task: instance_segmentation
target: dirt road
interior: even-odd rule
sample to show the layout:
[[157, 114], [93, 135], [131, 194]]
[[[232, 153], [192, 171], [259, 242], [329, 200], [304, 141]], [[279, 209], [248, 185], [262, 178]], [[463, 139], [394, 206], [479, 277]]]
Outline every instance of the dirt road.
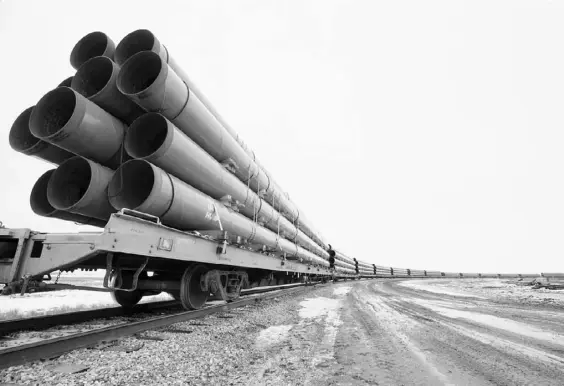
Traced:
[[300, 320], [297, 324], [285, 326], [264, 348], [265, 355], [250, 384], [368, 385], [564, 385], [564, 309], [557, 307], [500, 303], [482, 296], [478, 297], [462, 294], [456, 296], [429, 292], [402, 286], [399, 281], [360, 281], [334, 285], [331, 293], [320, 293], [301, 302]]
[[[121, 345], [143, 347], [130, 353], [101, 349], [79, 349], [51, 361], [32, 363], [0, 371], [0, 381], [15, 385], [322, 385], [564, 385], [564, 293], [532, 293], [531, 289], [493, 280], [440, 280], [394, 281], [378, 279], [346, 282], [306, 288], [298, 295], [282, 295], [276, 299], [235, 310], [145, 333], [155, 339], [125, 338]], [[52, 368], [58, 365], [86, 367], [85, 371], [73, 374], [59, 373]]]

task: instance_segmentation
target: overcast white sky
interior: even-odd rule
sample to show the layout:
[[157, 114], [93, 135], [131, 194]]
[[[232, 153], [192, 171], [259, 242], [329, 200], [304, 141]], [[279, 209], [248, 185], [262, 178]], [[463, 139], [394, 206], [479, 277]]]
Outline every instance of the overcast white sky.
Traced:
[[36, 217], [29, 207], [29, 193], [36, 179], [52, 165], [16, 153], [8, 146], [8, 132], [15, 117], [74, 71], [69, 63], [70, 50], [85, 33], [104, 30], [116, 43], [134, 29], [145, 28], [152, 30], [210, 100], [253, 149], [277, 181], [335, 247], [364, 261], [389, 266], [471, 272], [519, 272], [564, 271], [564, 22], [564, 3], [548, 1], [428, 1], [303, 1], [54, 1], [0, 1], [0, 44], [3, 53], [0, 62], [0, 164], [2, 168], [0, 218], [8, 227], [29, 227], [43, 231], [78, 231], [73, 224]]

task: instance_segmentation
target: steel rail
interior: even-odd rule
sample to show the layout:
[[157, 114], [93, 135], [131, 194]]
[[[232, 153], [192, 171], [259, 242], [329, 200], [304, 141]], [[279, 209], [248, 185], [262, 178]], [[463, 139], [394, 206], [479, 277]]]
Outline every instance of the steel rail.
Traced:
[[[175, 306], [180, 305], [176, 300], [138, 304], [131, 309], [122, 308], [118, 305], [101, 309], [87, 310], [40, 316], [28, 318], [24, 318], [0, 321], [0, 337], [10, 333], [27, 330], [39, 331], [47, 329], [54, 326], [76, 324], [90, 321], [96, 319], [123, 316], [129, 316], [145, 312], [153, 311]], [[263, 293], [277, 290], [303, 286], [303, 283], [293, 283], [289, 284], [259, 287], [241, 290], [242, 297], [258, 293]]]
[[65, 325], [70, 325], [90, 321], [96, 319], [120, 316], [128, 316], [140, 313], [157, 310], [181, 304], [177, 301], [164, 301], [160, 302], [146, 303], [137, 305], [131, 309], [126, 309], [117, 305], [112, 307], [103, 308], [99, 309], [70, 312], [33, 317], [0, 321], [0, 337], [10, 333], [26, 330], [40, 331], [54, 326]]
[[20, 365], [37, 360], [53, 358], [74, 350], [95, 345], [101, 342], [116, 340], [123, 337], [133, 335], [141, 332], [195, 319], [209, 315], [245, 306], [264, 300], [301, 291], [306, 284], [302, 284], [298, 288], [293, 287], [281, 292], [275, 292], [266, 286], [265, 291], [272, 292], [265, 295], [247, 298], [232, 302], [208, 307], [193, 311], [187, 311], [174, 314], [156, 317], [136, 322], [116, 325], [81, 333], [46, 340], [0, 350], [0, 370], [10, 367]]

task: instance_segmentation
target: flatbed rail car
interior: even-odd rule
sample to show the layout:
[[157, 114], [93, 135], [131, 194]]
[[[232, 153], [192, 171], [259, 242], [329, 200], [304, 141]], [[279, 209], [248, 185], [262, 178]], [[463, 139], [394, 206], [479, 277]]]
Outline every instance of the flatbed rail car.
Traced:
[[[314, 279], [349, 278], [359, 278], [340, 269], [310, 264], [276, 250], [268, 250], [263, 246], [244, 244], [240, 239], [223, 232], [184, 232], [162, 225], [157, 217], [125, 209], [112, 215], [103, 231], [82, 233], [37, 233], [27, 229], [14, 229], [0, 228], [0, 283], [6, 284], [3, 292], [25, 292], [28, 286], [40, 284], [47, 288], [58, 289], [57, 284], [45, 284], [54, 270], [71, 271], [77, 269], [106, 269], [102, 290], [111, 292], [116, 302], [125, 307], [132, 307], [145, 295], [168, 292], [187, 309], [197, 309], [203, 306], [211, 293], [229, 302], [237, 298], [242, 288], [272, 284], [283, 284]], [[147, 272], [153, 272], [152, 277], [147, 276]], [[88, 286], [79, 289], [95, 289]]]

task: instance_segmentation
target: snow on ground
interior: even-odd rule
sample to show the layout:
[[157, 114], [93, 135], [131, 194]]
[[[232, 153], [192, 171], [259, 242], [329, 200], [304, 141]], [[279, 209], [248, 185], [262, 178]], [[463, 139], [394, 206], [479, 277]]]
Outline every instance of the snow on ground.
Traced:
[[349, 293], [352, 287], [348, 286], [342, 286], [335, 288], [333, 292], [334, 295], [345, 295]]
[[261, 331], [256, 341], [256, 346], [260, 349], [264, 349], [269, 346], [271, 346], [283, 341], [288, 335], [288, 333], [293, 326], [291, 325], [278, 325], [276, 326], [272, 326], [268, 328]]
[[[76, 290], [62, 290], [58, 291], [39, 292], [24, 294], [24, 296], [17, 294], [6, 296], [0, 296], [0, 320], [5, 320], [84, 310], [95, 309], [118, 306], [113, 300], [109, 292], [100, 292]], [[84, 276], [74, 275], [61, 276], [60, 283], [98, 287], [102, 287], [102, 281], [100, 277], [92, 275]], [[157, 295], [144, 297], [140, 303], [145, 303], [159, 301], [172, 300], [171, 296], [165, 293]]]
[[482, 313], [456, 309], [451, 307], [441, 307], [439, 302], [418, 299], [416, 303], [448, 317], [458, 319], [464, 319], [484, 325], [502, 330], [508, 331], [523, 336], [527, 336], [538, 340], [542, 340], [551, 343], [564, 342], [564, 335], [552, 332], [548, 332], [541, 329], [533, 327], [527, 324], [516, 321], [510, 319]]
[[299, 311], [299, 316], [302, 318], [318, 318], [322, 317], [326, 315], [330, 312], [334, 312], [339, 308], [340, 302], [339, 300], [322, 297], [317, 297], [315, 298], [310, 298], [303, 301], [300, 304], [302, 308]]
[[457, 291], [452, 288], [450, 281], [438, 280], [413, 280], [409, 281], [405, 281], [400, 283], [400, 285], [414, 289], [418, 290], [422, 290], [435, 293], [461, 297], [473, 297], [484, 298], [474, 294], [470, 294], [462, 291]]
[[530, 286], [520, 285], [518, 284], [532, 281], [534, 279], [525, 279], [521, 282], [519, 282], [515, 279], [423, 279], [421, 280], [412, 280], [401, 282], [400, 285], [410, 288], [459, 297], [472, 297], [481, 299], [508, 300], [516, 301], [524, 303], [560, 306], [564, 306], [564, 290], [552, 290], [543, 288], [535, 289]]
[[[321, 344], [321, 348], [313, 359], [312, 366], [315, 366], [323, 362], [330, 361], [334, 358], [334, 346], [339, 327], [342, 323], [339, 310], [343, 307], [341, 299], [332, 299], [324, 297], [316, 297], [304, 300], [300, 304], [299, 316], [304, 319], [309, 319], [324, 320], [324, 327], [323, 338]], [[339, 287], [344, 288], [340, 292], [348, 291], [351, 287]], [[340, 289], [337, 287], [334, 292]]]

